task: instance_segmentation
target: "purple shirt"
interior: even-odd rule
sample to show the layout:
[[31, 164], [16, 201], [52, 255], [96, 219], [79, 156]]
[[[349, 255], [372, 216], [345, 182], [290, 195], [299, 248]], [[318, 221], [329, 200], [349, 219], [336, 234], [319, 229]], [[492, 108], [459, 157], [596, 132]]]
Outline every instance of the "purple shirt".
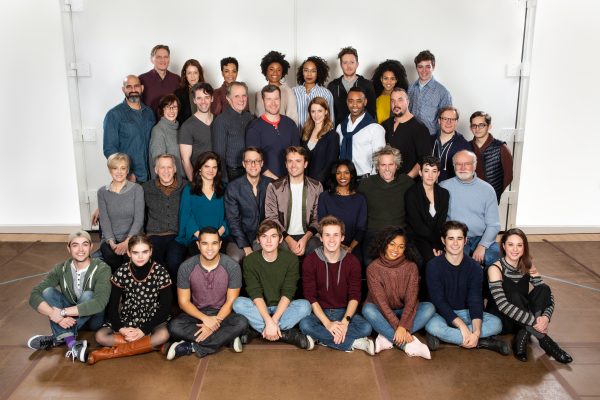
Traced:
[[160, 99], [169, 94], [173, 94], [178, 87], [180, 82], [180, 76], [167, 70], [164, 80], [162, 79], [156, 70], [154, 69], [140, 75], [139, 78], [142, 85], [144, 85], [144, 90], [141, 96], [142, 102], [151, 108], [158, 120], [158, 111]]

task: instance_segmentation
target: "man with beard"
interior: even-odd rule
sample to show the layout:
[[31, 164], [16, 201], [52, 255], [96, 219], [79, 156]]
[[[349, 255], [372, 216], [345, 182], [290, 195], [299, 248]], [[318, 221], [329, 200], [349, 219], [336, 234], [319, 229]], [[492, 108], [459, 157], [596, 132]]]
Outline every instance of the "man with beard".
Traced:
[[104, 119], [103, 126], [104, 135], [103, 144], [103, 152], [106, 158], [116, 153], [124, 153], [128, 155], [131, 161], [128, 179], [133, 182], [146, 182], [150, 177], [148, 159], [150, 137], [152, 128], [155, 123], [154, 112], [140, 101], [144, 88], [137, 76], [129, 74], [123, 81], [122, 90], [125, 96], [125, 101], [109, 110]]
[[386, 133], [385, 136], [386, 143], [400, 150], [402, 158], [402, 163], [399, 173], [405, 173], [414, 179], [419, 173], [420, 166], [419, 162], [425, 156], [431, 155], [432, 151], [432, 145], [429, 133], [427, 127], [416, 118], [409, 110], [409, 106], [410, 102], [406, 90], [397, 86], [392, 91], [390, 98], [392, 116], [382, 123]]

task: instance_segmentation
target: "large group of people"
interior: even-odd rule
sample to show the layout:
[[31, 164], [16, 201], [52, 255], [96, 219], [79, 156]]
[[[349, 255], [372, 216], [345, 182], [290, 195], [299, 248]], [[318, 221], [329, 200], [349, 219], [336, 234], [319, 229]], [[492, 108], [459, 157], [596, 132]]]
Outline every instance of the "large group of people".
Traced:
[[[232, 57], [221, 59], [222, 85], [216, 89], [204, 80], [204, 68], [194, 58], [185, 62], [180, 76], [169, 71], [170, 49], [159, 44], [150, 51], [154, 69], [140, 76], [128, 75], [123, 81], [124, 101], [107, 112], [104, 123], [104, 152], [112, 181], [98, 190], [101, 251], [93, 253], [91, 236], [83, 230], [68, 236], [69, 259], [58, 264], [31, 293], [30, 306], [49, 318], [52, 334], [31, 336], [27, 346], [38, 350], [66, 344], [68, 357], [91, 364], [107, 359], [160, 350], [168, 360], [193, 353], [202, 358], [228, 345], [237, 353], [253, 338], [285, 342], [310, 351], [318, 344], [341, 351], [362, 350], [372, 355], [395, 347], [410, 355], [429, 359], [441, 342], [509, 354], [509, 346], [495, 335], [515, 332], [512, 348], [516, 358], [526, 362], [530, 336], [534, 336], [547, 354], [563, 364], [573, 361], [547, 334], [555, 300], [533, 263], [524, 232], [511, 228], [496, 242], [500, 227], [498, 203], [512, 179], [512, 158], [507, 145], [490, 134], [492, 116], [479, 110], [469, 117], [474, 139], [469, 143], [456, 129], [459, 114], [448, 89], [434, 79], [435, 57], [428, 49], [419, 53], [414, 60], [419, 79], [409, 86], [404, 66], [397, 59], [381, 62], [371, 81], [358, 74], [358, 52], [352, 47], [342, 48], [338, 56], [343, 75], [324, 86], [330, 74], [326, 59], [310, 56], [297, 68], [297, 86], [291, 88], [283, 82], [291, 66], [282, 53], [270, 50], [259, 63], [267, 84], [257, 92], [254, 114], [248, 108], [248, 85], [237, 80], [238, 61]], [[96, 331], [95, 342], [104, 347], [92, 349], [77, 333], [83, 327]], [[425, 329], [425, 344], [413, 333]]]

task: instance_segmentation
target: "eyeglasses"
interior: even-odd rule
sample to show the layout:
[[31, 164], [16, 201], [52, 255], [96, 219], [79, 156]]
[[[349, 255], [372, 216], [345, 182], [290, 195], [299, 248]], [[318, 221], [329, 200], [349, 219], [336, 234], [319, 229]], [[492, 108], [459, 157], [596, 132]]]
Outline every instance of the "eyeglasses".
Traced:
[[468, 162], [456, 163], [454, 163], [454, 166], [457, 167], [463, 167], [472, 165], [475, 163], [472, 161]]
[[178, 106], [174, 105], [173, 106], [169, 106], [165, 107], [166, 110], [173, 111], [178, 110]]
[[264, 161], [261, 159], [257, 160], [244, 160], [244, 163], [251, 165], [258, 165], [262, 163]]
[[477, 129], [483, 129], [489, 125], [485, 123], [481, 123], [479, 124], [472, 124], [471, 123], [470, 128], [474, 130]]
[[458, 120], [458, 118], [444, 117], [440, 117], [440, 120], [443, 122], [454, 122]]

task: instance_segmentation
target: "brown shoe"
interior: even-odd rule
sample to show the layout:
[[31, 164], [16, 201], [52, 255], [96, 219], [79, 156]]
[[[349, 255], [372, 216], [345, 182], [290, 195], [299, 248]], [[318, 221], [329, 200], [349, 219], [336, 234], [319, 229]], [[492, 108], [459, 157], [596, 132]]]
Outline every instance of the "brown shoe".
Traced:
[[113, 338], [113, 341], [114, 339], [113, 346], [114, 346], [128, 343], [123, 336], [123, 335], [117, 332], [116, 332], [112, 334]]
[[150, 336], [144, 336], [144, 337], [133, 342], [128, 342], [124, 344], [119, 344], [112, 347], [105, 347], [99, 350], [92, 351], [88, 357], [88, 364], [92, 365], [99, 361], [112, 358], [117, 358], [146, 353], [150, 352], [154, 350], [152, 346]]

